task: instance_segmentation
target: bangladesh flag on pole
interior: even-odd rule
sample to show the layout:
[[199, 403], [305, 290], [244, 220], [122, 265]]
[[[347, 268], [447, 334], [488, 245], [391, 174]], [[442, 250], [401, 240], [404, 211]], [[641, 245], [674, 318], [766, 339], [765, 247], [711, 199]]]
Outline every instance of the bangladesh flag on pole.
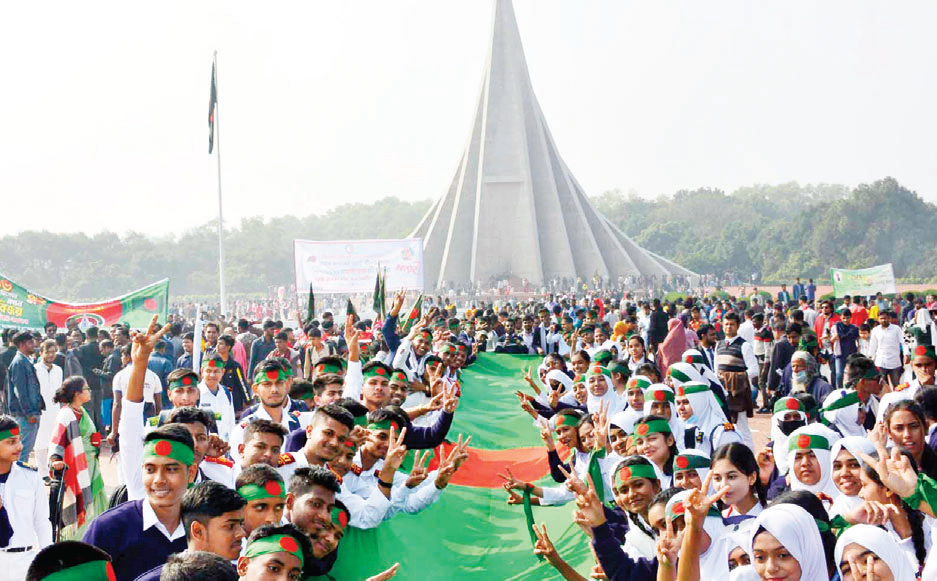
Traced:
[[378, 267], [373, 294], [372, 305], [374, 310], [379, 317], [383, 310], [381, 290], [382, 286], [380, 264]]
[[215, 110], [217, 103], [216, 80], [216, 69], [213, 61], [211, 81], [210, 98], [208, 119], [209, 129], [209, 154], [213, 153], [214, 135], [215, 131], [214, 130]]
[[403, 326], [403, 330], [404, 334], [408, 334], [413, 324], [414, 324], [419, 320], [421, 316], [423, 296], [421, 293], [407, 316]]
[[386, 266], [381, 274], [380, 281], [380, 315], [382, 319], [386, 318]]
[[[338, 559], [330, 574], [333, 579], [366, 579], [399, 561], [401, 565], [395, 581], [434, 579], [538, 581], [559, 580], [563, 578], [549, 563], [540, 561], [534, 554], [523, 506], [506, 504], [507, 495], [498, 474], [510, 469], [518, 479], [544, 486], [558, 486], [552, 481], [546, 451], [539, 437], [539, 431], [512, 400], [518, 377], [537, 359], [531, 356], [479, 353], [478, 360], [466, 369], [461, 380], [463, 394], [447, 438], [455, 442], [460, 434], [473, 437], [467, 449], [470, 458], [454, 475], [437, 502], [417, 514], [400, 513], [373, 529], [349, 528], [341, 541]], [[559, 554], [581, 575], [588, 577], [594, 564], [588, 539], [570, 517], [575, 504], [561, 506], [532, 506], [532, 515], [538, 526], [544, 524]], [[452, 451], [452, 444], [446, 443], [434, 450], [430, 470], [438, 466], [438, 456]]]

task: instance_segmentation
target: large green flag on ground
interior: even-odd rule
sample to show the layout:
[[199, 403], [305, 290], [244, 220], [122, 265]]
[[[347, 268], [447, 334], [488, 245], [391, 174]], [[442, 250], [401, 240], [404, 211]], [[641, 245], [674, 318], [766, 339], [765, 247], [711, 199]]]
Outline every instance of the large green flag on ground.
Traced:
[[[481, 353], [478, 359], [462, 375], [462, 398], [448, 439], [455, 441], [460, 433], [474, 436], [469, 448], [470, 459], [461, 467], [439, 500], [432, 506], [417, 515], [399, 514], [375, 529], [367, 530], [350, 529], [340, 543], [338, 561], [330, 575], [337, 580], [365, 579], [398, 562], [402, 565], [395, 580], [455, 579], [526, 580], [562, 579], [548, 563], [539, 561], [533, 553], [522, 505], [506, 505], [507, 496], [496, 474], [510, 467], [516, 477], [550, 486], [558, 485], [550, 479], [545, 450], [530, 416], [520, 410], [513, 392], [523, 385], [523, 373], [532, 362], [531, 357]], [[536, 523], [546, 523], [549, 534], [561, 556], [587, 578], [593, 562], [587, 538], [572, 521], [573, 504], [557, 507], [532, 507]]]

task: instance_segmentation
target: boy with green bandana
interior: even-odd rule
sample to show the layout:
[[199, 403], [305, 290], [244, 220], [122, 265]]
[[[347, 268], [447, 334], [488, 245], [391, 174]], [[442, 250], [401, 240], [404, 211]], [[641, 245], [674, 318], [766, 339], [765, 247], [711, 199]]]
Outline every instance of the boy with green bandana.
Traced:
[[260, 403], [252, 412], [242, 416], [241, 422], [233, 428], [229, 442], [231, 447], [231, 455], [236, 464], [240, 464], [241, 460], [239, 446], [244, 440], [244, 431], [250, 422], [256, 419], [265, 419], [281, 425], [288, 433], [300, 427], [300, 422], [297, 416], [288, 412], [285, 406], [289, 401], [288, 374], [281, 364], [275, 360], [264, 360], [256, 368], [252, 389], [255, 395], [260, 398]]
[[24, 577], [25, 581], [112, 581], [115, 577], [112, 563], [109, 555], [96, 547], [77, 541], [65, 541], [48, 546], [36, 555]]
[[242, 471], [238, 476], [236, 483], [237, 492], [246, 500], [244, 527], [245, 532], [248, 536], [256, 529], [265, 524], [280, 524], [286, 505], [286, 486], [281, 476], [272, 468], [264, 464], [257, 464]]
[[279, 526], [265, 525], [254, 531], [250, 536], [245, 554], [238, 559], [237, 568], [241, 581], [297, 581], [303, 577], [305, 561], [311, 557], [311, 547], [309, 539], [296, 526], [289, 524]]

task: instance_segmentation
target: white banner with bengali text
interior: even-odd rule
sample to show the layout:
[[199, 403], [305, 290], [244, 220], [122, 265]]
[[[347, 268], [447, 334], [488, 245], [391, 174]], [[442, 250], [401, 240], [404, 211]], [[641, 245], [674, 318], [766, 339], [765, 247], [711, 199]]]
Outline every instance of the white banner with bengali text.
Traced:
[[351, 293], [373, 292], [378, 268], [386, 269], [386, 290], [388, 294], [399, 289], [423, 291], [423, 246], [420, 237], [396, 240], [360, 240], [324, 241], [294, 240], [294, 261], [297, 293], [307, 293], [311, 283], [315, 294]]

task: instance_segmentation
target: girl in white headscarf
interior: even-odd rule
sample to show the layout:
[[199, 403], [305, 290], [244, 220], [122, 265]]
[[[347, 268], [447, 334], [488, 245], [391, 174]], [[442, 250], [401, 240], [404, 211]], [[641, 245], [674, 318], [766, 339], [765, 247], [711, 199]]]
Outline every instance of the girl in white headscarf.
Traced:
[[652, 384], [645, 392], [644, 416], [655, 415], [665, 418], [670, 426], [678, 450], [686, 449], [685, 440], [686, 425], [677, 413], [675, 405], [675, 398], [673, 390], [664, 384]]
[[863, 425], [865, 421], [866, 412], [859, 399], [858, 392], [850, 389], [835, 389], [822, 403], [821, 414], [829, 426], [839, 432], [842, 437], [853, 436], [866, 437], [866, 431]]
[[807, 421], [806, 411], [802, 402], [795, 397], [785, 397], [778, 400], [774, 405], [771, 426], [771, 438], [774, 461], [780, 475], [787, 475], [790, 465], [788, 457], [788, 440], [792, 432], [796, 429], [806, 425]]
[[789, 457], [791, 468], [789, 473], [791, 490], [805, 490], [819, 497], [825, 507], [829, 511], [834, 501], [840, 494], [831, 479], [831, 446], [828, 430], [816, 424], [812, 424], [795, 430], [790, 436], [788, 443]]
[[751, 530], [752, 562], [760, 580], [783, 579], [787, 581], [826, 581], [829, 577], [823, 543], [815, 520], [806, 510], [794, 504], [784, 503], [767, 508], [756, 518]]
[[[834, 550], [836, 564], [844, 581], [863, 581], [868, 578], [886, 579], [889, 574], [893, 581], [915, 581], [916, 563], [912, 563], [907, 553], [901, 549], [893, 537], [879, 527], [861, 524], [850, 527], [839, 537]], [[860, 577], [853, 576], [849, 561], [855, 561]], [[869, 556], [873, 558], [872, 575], [867, 570]]]
[[830, 452], [831, 464], [831, 479], [840, 493], [829, 511], [830, 519], [845, 514], [862, 504], [863, 500], [859, 495], [862, 487], [861, 474], [863, 463], [861, 454], [875, 455], [875, 447], [866, 437], [850, 436], [836, 441], [833, 445]]
[[609, 416], [623, 410], [626, 402], [619, 397], [612, 385], [611, 375], [609, 371], [601, 366], [592, 364], [584, 376], [588, 392], [587, 407], [589, 413], [597, 413], [604, 409]]
[[[732, 442], [742, 442], [741, 438], [726, 417], [715, 396], [707, 383], [696, 381], [690, 381], [676, 387], [675, 402], [678, 414], [687, 426], [687, 431], [691, 432], [693, 440], [692, 447], [709, 455], [719, 446]], [[687, 448], [691, 447], [692, 442], [686, 442]]]

